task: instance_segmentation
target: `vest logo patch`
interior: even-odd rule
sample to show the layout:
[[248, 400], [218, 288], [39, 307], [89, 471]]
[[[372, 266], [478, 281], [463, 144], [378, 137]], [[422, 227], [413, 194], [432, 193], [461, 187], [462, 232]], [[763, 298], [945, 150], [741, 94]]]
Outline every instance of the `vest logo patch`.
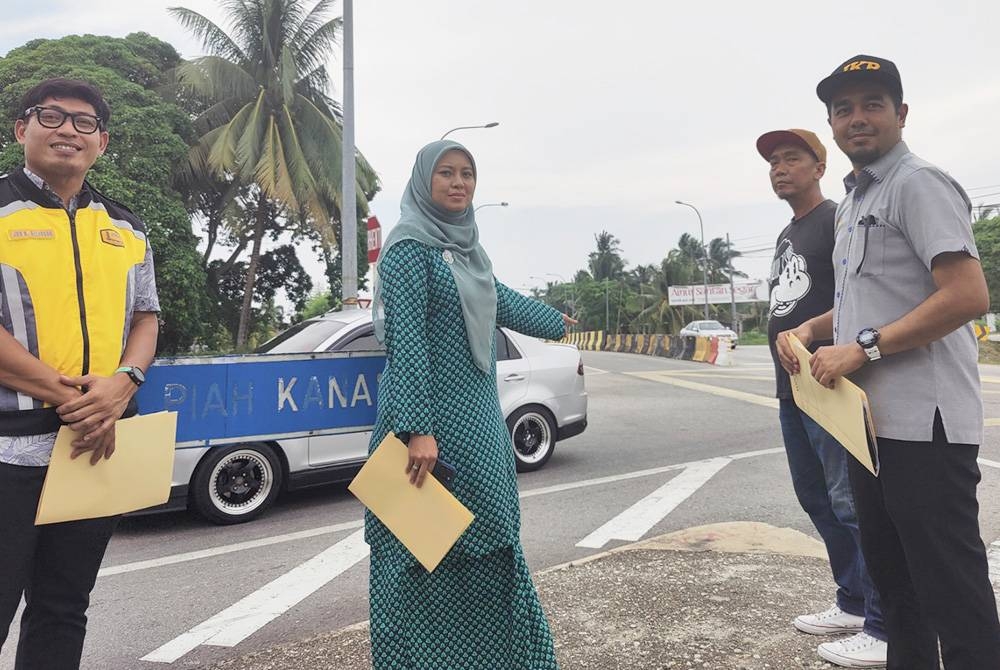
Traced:
[[103, 242], [117, 247], [124, 247], [125, 245], [124, 241], [121, 235], [117, 230], [111, 229], [102, 229], [100, 232], [101, 238]]
[[47, 230], [12, 230], [8, 231], [8, 239], [15, 241], [19, 240], [44, 239], [55, 239], [55, 231], [50, 229]]

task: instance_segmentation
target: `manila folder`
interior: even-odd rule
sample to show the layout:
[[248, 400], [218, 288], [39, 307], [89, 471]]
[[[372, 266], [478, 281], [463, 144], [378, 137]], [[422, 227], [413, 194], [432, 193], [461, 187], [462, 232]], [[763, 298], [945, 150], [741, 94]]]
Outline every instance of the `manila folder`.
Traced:
[[95, 465], [90, 465], [90, 453], [83, 453], [75, 459], [70, 458], [75, 433], [66, 426], [60, 427], [42, 490], [35, 521], [36, 525], [110, 516], [138, 510], [165, 503], [169, 498], [172, 481], [177, 412], [160, 412], [118, 420], [115, 424], [115, 450], [110, 459], [102, 459]]
[[433, 571], [474, 519], [474, 515], [465, 507], [433, 476], [428, 475], [420, 489], [409, 483], [407, 447], [393, 433], [389, 433], [369, 458], [348, 488], [400, 541], [428, 571]]
[[797, 406], [831, 435], [874, 475], [878, 476], [879, 464], [875, 430], [867, 397], [864, 391], [846, 378], [839, 378], [833, 389], [822, 386], [809, 372], [811, 352], [793, 335], [789, 335], [789, 340], [798, 359], [800, 372], [790, 377], [794, 399]]

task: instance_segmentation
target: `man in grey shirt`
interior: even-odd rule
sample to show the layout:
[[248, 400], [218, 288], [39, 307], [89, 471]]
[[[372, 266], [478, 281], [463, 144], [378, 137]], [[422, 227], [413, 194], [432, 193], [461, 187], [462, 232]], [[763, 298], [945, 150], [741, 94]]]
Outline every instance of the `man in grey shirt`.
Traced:
[[[968, 322], [988, 310], [988, 292], [971, 231], [969, 199], [960, 185], [938, 168], [912, 154], [900, 137], [908, 111], [896, 65], [884, 59], [861, 55], [846, 61], [816, 87], [826, 107], [836, 143], [852, 162], [853, 172], [844, 180], [849, 194], [837, 209], [834, 257], [836, 280], [833, 309], [791, 331], [806, 344], [833, 336], [835, 345], [819, 348], [810, 361], [811, 375], [831, 388], [845, 374], [868, 393], [877, 435], [880, 469], [877, 479], [853, 459], [849, 459], [864, 556], [881, 597], [888, 636], [888, 670], [938, 670], [938, 641], [947, 670], [981, 670], [1000, 668], [1000, 626], [979, 527], [976, 488], [980, 478], [977, 460], [983, 422], [975, 336]], [[785, 334], [780, 335], [778, 352], [784, 367], [793, 375], [799, 371]]]

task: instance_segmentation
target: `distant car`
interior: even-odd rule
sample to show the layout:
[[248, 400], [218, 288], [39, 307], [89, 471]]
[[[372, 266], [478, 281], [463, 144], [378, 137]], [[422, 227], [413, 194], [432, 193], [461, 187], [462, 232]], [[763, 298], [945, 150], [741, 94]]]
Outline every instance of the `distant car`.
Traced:
[[731, 348], [735, 349], [736, 347], [738, 336], [733, 330], [725, 327], [717, 321], [713, 320], [701, 320], [688, 323], [679, 333], [682, 336], [702, 336], [728, 338], [731, 340]]
[[[360, 431], [180, 450], [175, 460], [174, 489], [189, 481], [186, 496], [190, 506], [214, 523], [229, 524], [251, 520], [268, 508], [282, 489], [291, 490], [351, 479], [367, 458], [370, 431]], [[581, 354], [575, 345], [545, 342], [501, 328], [496, 328], [497, 384], [502, 411], [510, 432], [518, 472], [539, 470], [552, 456], [556, 442], [579, 434], [586, 429], [588, 404]], [[294, 325], [258, 348], [256, 353], [279, 354], [322, 352], [385, 351], [375, 338], [371, 310], [334, 311]]]

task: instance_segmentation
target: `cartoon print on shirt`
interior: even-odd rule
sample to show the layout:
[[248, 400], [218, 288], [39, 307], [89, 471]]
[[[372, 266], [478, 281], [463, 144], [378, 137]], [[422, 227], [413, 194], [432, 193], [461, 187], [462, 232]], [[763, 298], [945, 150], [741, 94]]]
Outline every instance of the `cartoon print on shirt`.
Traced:
[[772, 264], [771, 276], [770, 317], [784, 317], [791, 313], [795, 308], [798, 302], [808, 294], [812, 284], [805, 258], [795, 253], [792, 243], [788, 240], [783, 240], [784, 249], [775, 258]]

